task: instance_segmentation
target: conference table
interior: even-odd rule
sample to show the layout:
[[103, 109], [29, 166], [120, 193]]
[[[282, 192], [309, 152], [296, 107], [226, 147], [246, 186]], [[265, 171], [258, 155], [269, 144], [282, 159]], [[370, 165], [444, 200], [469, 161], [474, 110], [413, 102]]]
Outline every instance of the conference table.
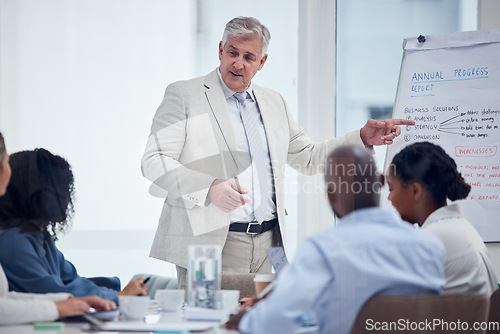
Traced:
[[[0, 334], [79, 334], [83, 333], [106, 334], [143, 334], [147, 333], [156, 334], [176, 333], [180, 334], [189, 333], [218, 334], [232, 334], [239, 333], [238, 331], [226, 329], [223, 324], [223, 321], [212, 321], [206, 330], [201, 331], [177, 330], [165, 331], [157, 330], [148, 330], [144, 328], [139, 331], [133, 330], [139, 322], [136, 321], [128, 321], [121, 317], [115, 321], [106, 323], [119, 326], [123, 325], [125, 330], [104, 330], [94, 329], [89, 322], [84, 321], [70, 322], [64, 322], [63, 328], [53, 329], [46, 328], [44, 329], [38, 329], [32, 324], [13, 326], [0, 326]], [[179, 325], [181, 328], [184, 323], [188, 328], [190, 324], [206, 324], [210, 321], [200, 321], [194, 322], [185, 320], [180, 312], [154, 312], [146, 315], [143, 321], [140, 322], [146, 325], [163, 324], [162, 323]], [[314, 334], [319, 332], [317, 326], [300, 328], [295, 334]], [[54, 327], [61, 324], [57, 322]]]
[[[148, 325], [163, 324], [173, 324], [180, 328], [185, 324], [187, 329], [190, 324], [194, 323], [206, 328], [202, 333], [207, 334], [222, 334], [239, 333], [236, 331], [227, 329], [218, 321], [200, 321], [194, 322], [184, 320], [179, 312], [157, 312], [159, 313], [147, 314], [143, 321], [128, 321], [121, 317], [116, 321], [106, 323], [122, 327], [122, 330], [101, 330], [94, 328], [88, 321], [77, 321], [63, 322], [62, 328], [55, 328], [61, 326], [60, 322], [53, 323], [53, 327], [51, 330], [50, 325], [43, 329], [38, 328], [33, 324], [13, 326], [0, 326], [0, 334], [78, 334], [83, 333], [106, 334], [116, 334], [120, 333], [129, 334], [135, 333], [139, 334], [152, 333], [190, 333], [189, 330], [184, 331], [180, 329], [177, 331], [174, 330], [170, 331], [153, 330], [155, 329], [148, 330]], [[139, 324], [143, 323], [144, 327], [139, 330], [135, 330]], [[193, 333], [201, 333], [198, 331], [193, 331]]]

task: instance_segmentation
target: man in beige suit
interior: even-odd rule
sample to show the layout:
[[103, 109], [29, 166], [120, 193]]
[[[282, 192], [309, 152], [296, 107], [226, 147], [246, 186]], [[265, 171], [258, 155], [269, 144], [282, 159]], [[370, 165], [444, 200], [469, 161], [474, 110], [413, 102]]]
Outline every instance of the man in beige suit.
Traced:
[[281, 95], [275, 91], [252, 84], [251, 79], [266, 63], [270, 32], [255, 18], [239, 17], [227, 23], [219, 49], [220, 66], [207, 76], [174, 83], [167, 87], [164, 98], [154, 117], [151, 131], [142, 161], [143, 175], [153, 182], [152, 188], [164, 190], [166, 197], [150, 256], [176, 264], [179, 287], [185, 288], [188, 245], [220, 245], [222, 249], [222, 270], [228, 272], [270, 272], [271, 268], [266, 259], [265, 248], [283, 244], [285, 210], [284, 205], [284, 169], [287, 164], [305, 174], [322, 173], [326, 156], [338, 145], [351, 144], [362, 146], [390, 144], [401, 131], [397, 125], [413, 125], [412, 121], [402, 120], [368, 121], [365, 126], [344, 136], [317, 143], [311, 141], [293, 120]]

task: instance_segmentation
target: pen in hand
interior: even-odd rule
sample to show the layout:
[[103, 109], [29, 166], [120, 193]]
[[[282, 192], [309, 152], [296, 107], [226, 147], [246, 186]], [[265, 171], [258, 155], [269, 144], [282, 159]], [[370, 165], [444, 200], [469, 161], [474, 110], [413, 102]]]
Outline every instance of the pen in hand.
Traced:
[[[149, 276], [145, 278], [142, 283], [141, 285], [147, 292], [146, 284], [152, 277], [153, 276]], [[143, 294], [139, 293], [138, 296], [139, 294], [139, 296]]]
[[274, 287], [276, 283], [275, 282], [277, 281], [272, 281], [258, 294], [252, 297], [248, 297], [242, 298], [240, 301], [242, 311], [248, 309], [253, 306], [261, 300], [267, 297], [267, 296], [271, 291]]
[[243, 316], [248, 310], [250, 308], [263, 299], [269, 294], [276, 284], [276, 279], [267, 285], [260, 293], [252, 297], [249, 297], [247, 301], [244, 302], [240, 309], [238, 313], [234, 314], [230, 314], [229, 319], [225, 324], [227, 329], [233, 329], [238, 330], [239, 324]]

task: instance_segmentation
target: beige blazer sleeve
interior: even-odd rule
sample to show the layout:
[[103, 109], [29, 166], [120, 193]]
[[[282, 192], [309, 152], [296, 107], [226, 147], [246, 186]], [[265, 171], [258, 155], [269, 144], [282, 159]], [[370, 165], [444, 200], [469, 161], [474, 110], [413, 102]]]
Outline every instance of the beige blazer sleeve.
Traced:
[[[208, 163], [210, 157], [219, 154], [215, 138], [207, 124], [210, 124], [207, 115], [202, 113], [196, 114], [196, 109], [188, 108], [190, 103], [185, 102], [181, 84], [172, 84], [167, 87], [163, 100], [154, 117], [151, 131], [142, 160], [142, 171], [144, 176], [153, 183], [155, 190], [163, 189], [162, 197], [166, 197], [169, 192], [172, 196], [184, 198], [188, 206], [197, 205], [204, 206], [206, 197], [210, 186], [215, 179], [210, 173], [199, 171], [204, 169], [202, 165]], [[201, 137], [205, 137], [206, 145], [199, 146], [193, 145], [186, 147], [186, 140], [190, 140], [189, 135], [190, 130], [196, 133]], [[203, 161], [204, 157], [207, 161]]]

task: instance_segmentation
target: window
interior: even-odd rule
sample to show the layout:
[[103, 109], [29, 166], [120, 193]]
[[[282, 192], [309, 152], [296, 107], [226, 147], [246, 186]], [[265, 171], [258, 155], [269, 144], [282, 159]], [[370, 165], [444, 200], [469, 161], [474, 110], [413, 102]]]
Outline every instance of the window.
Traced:
[[[351, 130], [362, 127], [369, 118], [380, 119], [391, 118], [398, 82], [402, 53], [402, 43], [404, 38], [418, 35], [446, 33], [477, 29], [477, 0], [398, 1], [378, 0], [337, 0], [337, 56], [336, 127], [337, 135], [342, 135]], [[385, 155], [385, 147], [376, 147], [376, 157], [380, 171], [384, 163]]]
[[[73, 167], [76, 191], [75, 215], [72, 231], [59, 239], [58, 245], [83, 276], [118, 276], [125, 283], [137, 272], [146, 272], [174, 276], [174, 266], [148, 257], [149, 251], [162, 207], [162, 200], [148, 195], [148, 184], [140, 173], [140, 161], [154, 113], [161, 101], [168, 83], [207, 74], [218, 66], [218, 45], [226, 22], [236, 16], [254, 16], [269, 27], [272, 35], [268, 61], [253, 81], [282, 92], [292, 110], [297, 111], [296, 82], [297, 70], [297, 1], [282, 0], [276, 1], [255, 0], [251, 4], [224, 0], [213, 1], [201, 0], [180, 1], [170, 0], [77, 0], [73, 1], [3, 0], [0, 5], [0, 130], [4, 134], [9, 152], [43, 147], [66, 158]], [[294, 196], [289, 196], [292, 208]]]

